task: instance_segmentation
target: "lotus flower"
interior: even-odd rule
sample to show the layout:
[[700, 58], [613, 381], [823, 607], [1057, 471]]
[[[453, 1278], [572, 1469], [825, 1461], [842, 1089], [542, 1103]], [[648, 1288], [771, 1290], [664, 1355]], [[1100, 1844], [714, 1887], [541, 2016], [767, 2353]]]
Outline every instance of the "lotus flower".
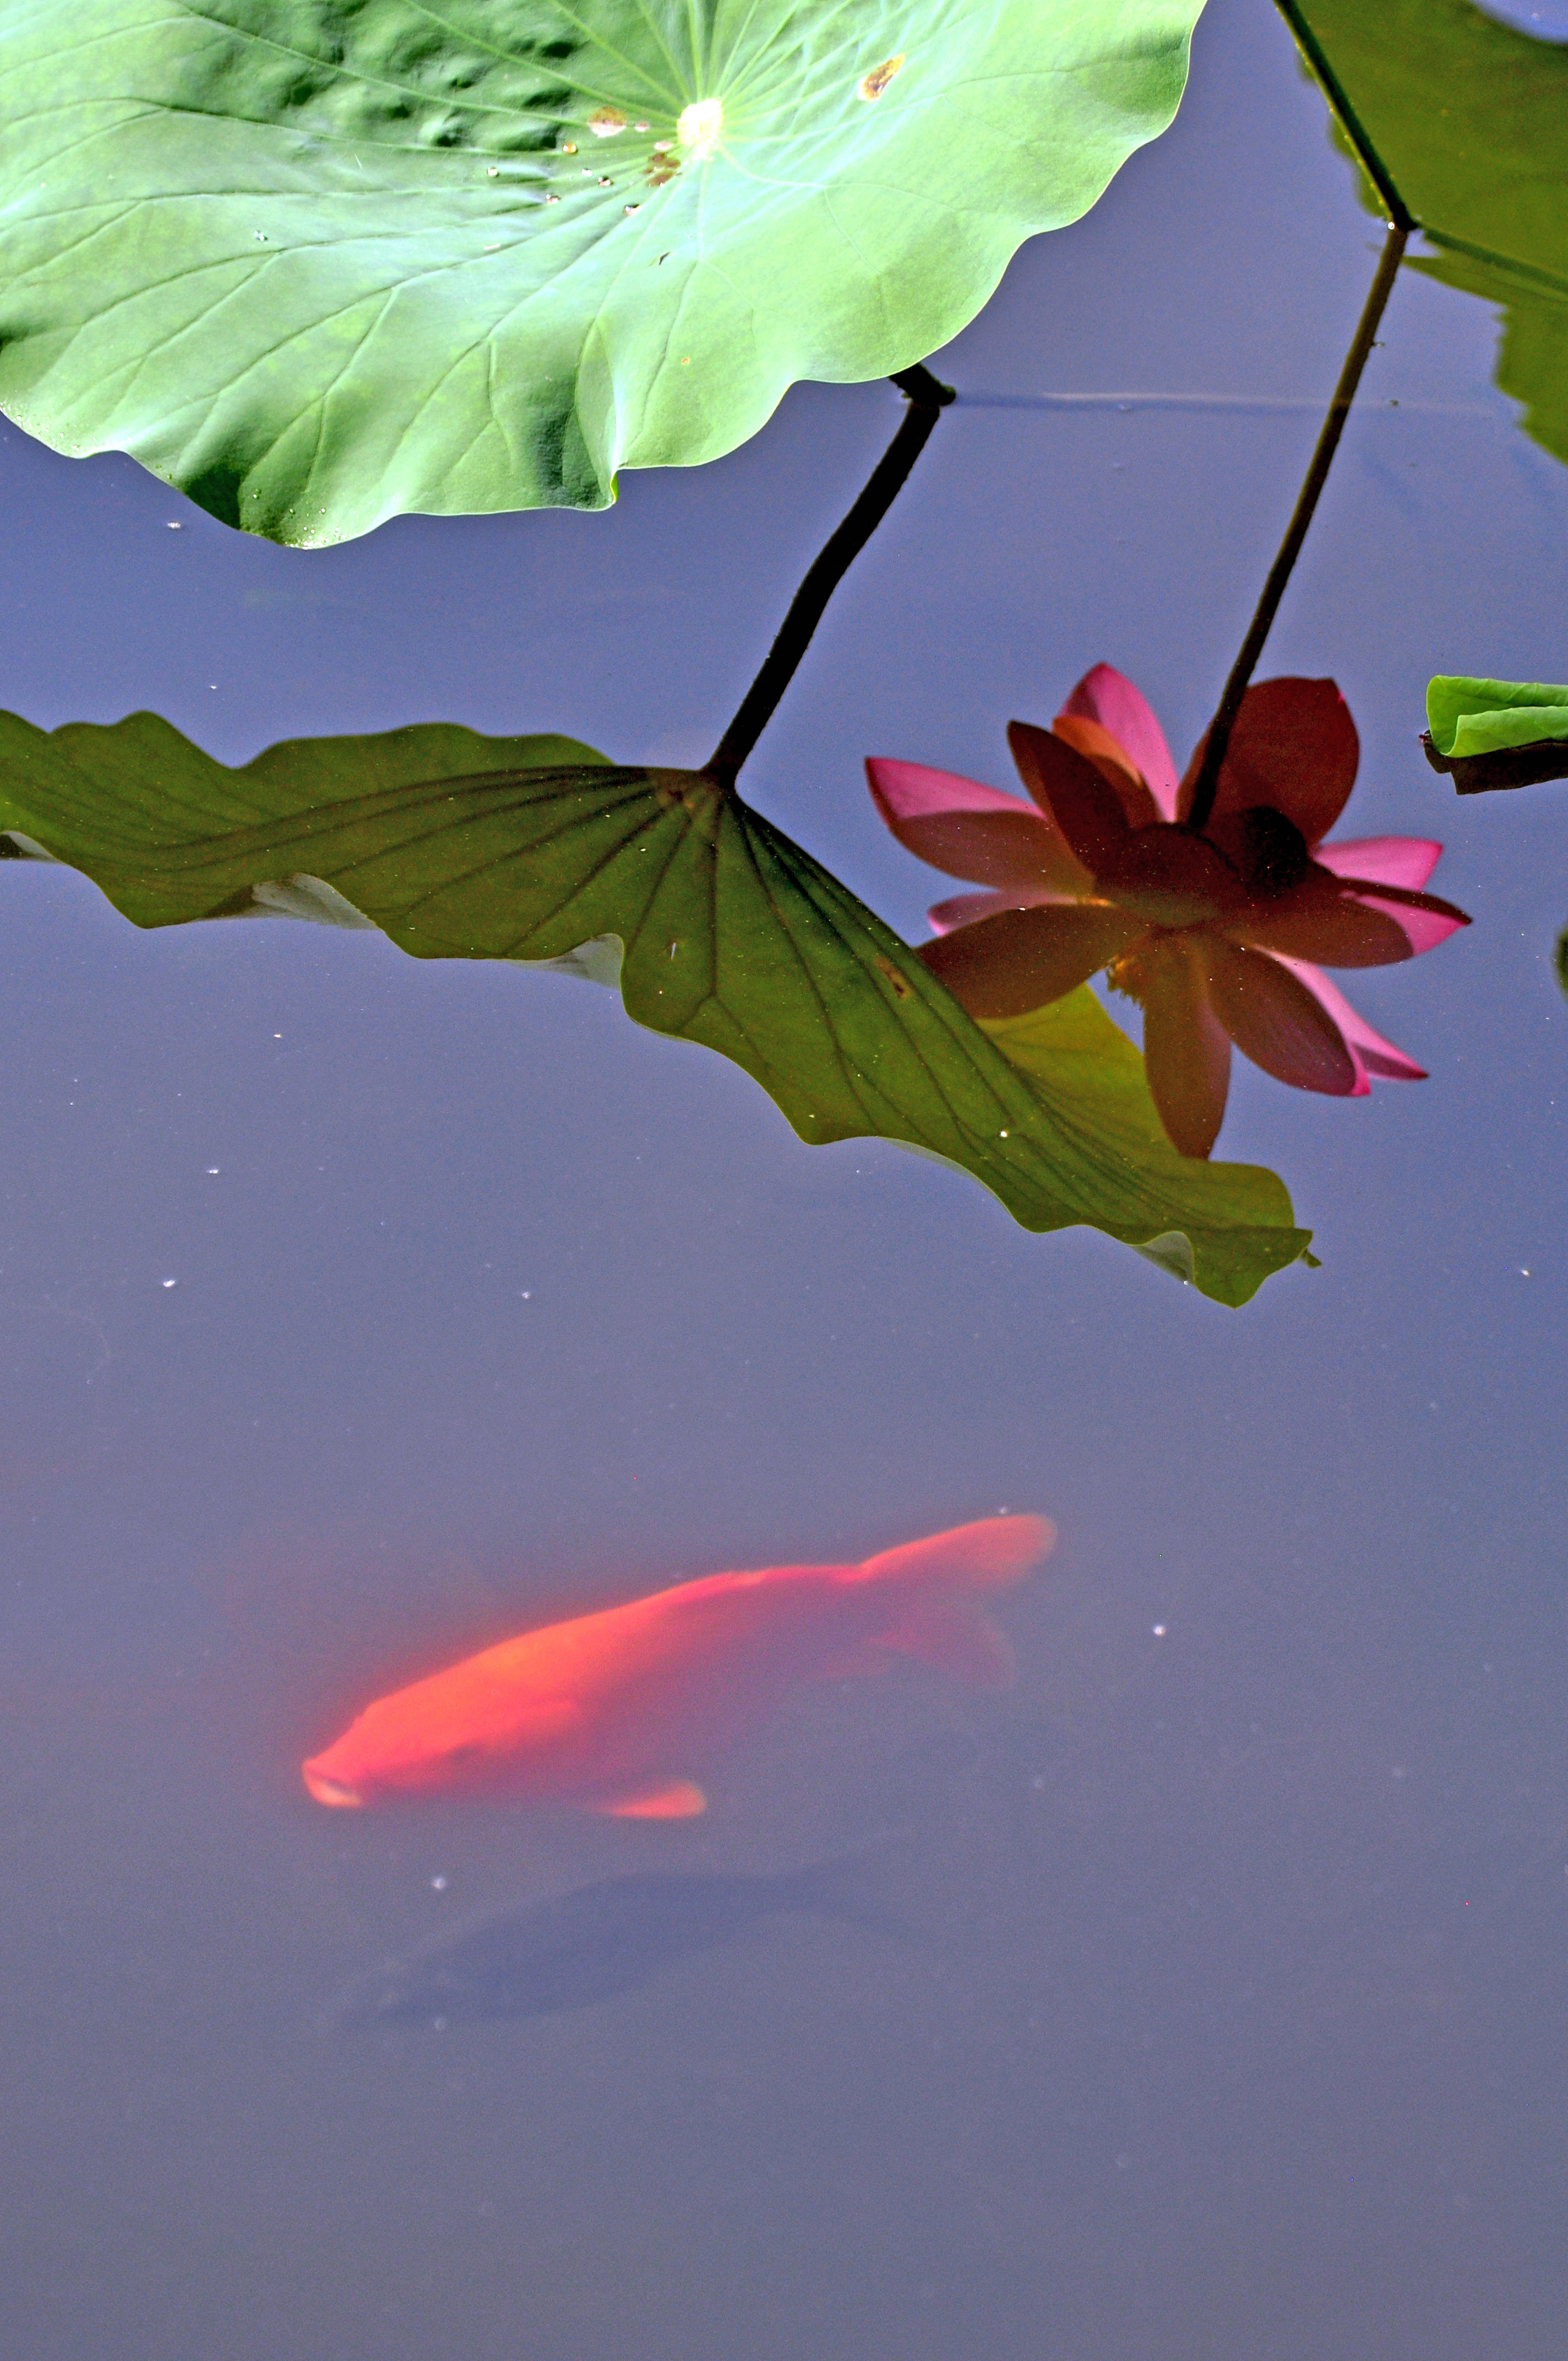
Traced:
[[1204, 746], [1199, 745], [1181, 784], [1157, 718], [1132, 682], [1102, 664], [1078, 683], [1050, 731], [1015, 721], [1009, 745], [1032, 803], [962, 777], [898, 761], [873, 760], [866, 766], [878, 809], [902, 844], [937, 867], [989, 889], [937, 904], [929, 915], [939, 935], [920, 955], [977, 1018], [1013, 1017], [1063, 995], [1099, 970], [1144, 1008], [1146, 1078], [1168, 1136], [1185, 1155], [1206, 1158], [1220, 1129], [1228, 1093], [1232, 1045], [1283, 1082], [1334, 1095], [1365, 1095], [1371, 1076], [1420, 1080], [1424, 1071], [1365, 1024], [1321, 971], [1400, 961], [1431, 948], [1468, 920], [1464, 913], [1422, 890], [1442, 851], [1438, 841], [1390, 836], [1325, 844], [1354, 784], [1360, 746], [1348, 709], [1334, 682], [1281, 677], [1248, 688], [1220, 768], [1212, 813], [1201, 829], [1187, 822]]

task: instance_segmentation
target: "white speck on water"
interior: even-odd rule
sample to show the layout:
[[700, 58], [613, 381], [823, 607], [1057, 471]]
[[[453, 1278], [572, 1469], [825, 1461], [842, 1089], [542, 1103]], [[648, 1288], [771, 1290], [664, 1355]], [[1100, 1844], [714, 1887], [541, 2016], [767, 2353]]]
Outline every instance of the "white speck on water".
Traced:
[[214, 1167], [205, 1169], [209, 1177], [215, 1177], [219, 1175], [221, 1168]]
[[182, 530], [182, 524], [178, 521], [168, 521], [167, 529], [173, 531]]
[[432, 1889], [437, 1892], [444, 1892], [446, 1888], [448, 1881], [445, 1873], [438, 1873], [431, 1878], [430, 1883]]
[[161, 1285], [164, 1290], [172, 1290], [178, 1283], [177, 1279], [169, 1277], [162, 1279]]
[[520, 1291], [521, 1298], [524, 1301], [531, 1300], [532, 1290], [526, 1289]]
[[1164, 1622], [1154, 1624], [1151, 1628], [1153, 1635], [1162, 1638], [1168, 1635], [1168, 1627]]

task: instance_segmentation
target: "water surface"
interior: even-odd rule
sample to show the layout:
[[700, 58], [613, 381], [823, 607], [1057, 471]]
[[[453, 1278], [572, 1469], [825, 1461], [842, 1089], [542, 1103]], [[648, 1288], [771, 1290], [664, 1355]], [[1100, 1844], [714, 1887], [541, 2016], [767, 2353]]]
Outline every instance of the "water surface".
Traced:
[[[628, 1026], [609, 993], [492, 965], [415, 964], [378, 936], [264, 921], [138, 934], [71, 872], [7, 863], [0, 950], [10, 1048], [0, 1130], [4, 1804], [7, 2343], [30, 2359], [730, 2361], [1118, 2356], [1118, 2361], [1547, 2361], [1563, 2317], [1567, 1820], [1563, 1775], [1563, 1005], [1550, 952], [1568, 909], [1563, 788], [1457, 802], [1415, 744], [1430, 671], [1563, 678], [1568, 474], [1516, 428], [1484, 305], [1407, 272], [1263, 671], [1334, 675], [1364, 739], [1351, 831], [1442, 835], [1439, 884], [1477, 923], [1427, 961], [1353, 979], [1355, 1003], [1432, 1071], [1354, 1104], [1308, 1098], [1239, 1066], [1221, 1152], [1280, 1170], [1322, 1257], [1226, 1312], [1091, 1232], [1031, 1239], [963, 1176], [865, 1142], [808, 1151], [738, 1070]], [[1271, 11], [1215, 0], [1180, 118], [1079, 227], [1034, 245], [940, 368], [978, 400], [947, 415], [892, 522], [850, 577], [747, 781], [752, 799], [916, 940], [936, 884], [883, 831], [860, 761], [895, 753], [1008, 784], [1005, 719], [1041, 719], [1098, 658], [1140, 682], [1182, 755], [1206, 720], [1276, 542], [1373, 267], [1376, 236]], [[625, 759], [702, 760], [795, 581], [898, 418], [892, 392], [802, 387], [751, 445], [703, 472], [626, 478], [616, 512], [402, 523], [312, 556], [233, 536], [124, 461], [64, 462], [6, 429], [5, 702], [41, 724], [157, 709], [230, 762], [283, 737], [447, 719], [489, 731], [565, 729]], [[1020, 1680], [984, 1698], [917, 1673], [810, 1691], [728, 1762], [706, 1818], [669, 1827], [433, 1803], [382, 1817], [316, 1810], [297, 1769], [367, 1696], [534, 1621], [720, 1567], [853, 1557], [1003, 1506], [1053, 1516], [1058, 1554], [1004, 1609]], [[649, 1877], [692, 1879], [691, 1939], [617, 1984], [589, 1903], [585, 1999], [353, 2033], [333, 2005], [357, 1981], [569, 1896]], [[713, 1914], [714, 1884], [850, 1860], [850, 1905]], [[1060, 393], [1220, 399], [1034, 405]]]

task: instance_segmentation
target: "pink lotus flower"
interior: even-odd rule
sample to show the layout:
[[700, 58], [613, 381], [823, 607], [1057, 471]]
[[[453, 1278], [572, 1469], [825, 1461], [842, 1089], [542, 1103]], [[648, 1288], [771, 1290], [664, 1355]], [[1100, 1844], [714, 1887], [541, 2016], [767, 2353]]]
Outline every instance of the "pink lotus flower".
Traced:
[[1358, 1016], [1321, 969], [1369, 967], [1415, 957], [1470, 921], [1461, 910], [1422, 890], [1442, 851], [1440, 842], [1395, 836], [1324, 843], [1354, 786], [1360, 745], [1347, 707], [1332, 681], [1281, 677], [1246, 691], [1222, 764], [1212, 814], [1201, 830], [1186, 822], [1204, 746], [1200, 744], [1181, 784], [1156, 716], [1130, 680], [1102, 664], [1076, 686], [1050, 731], [1014, 721], [1008, 741], [1032, 803], [957, 775], [888, 759], [867, 763], [872, 796], [894, 836], [926, 862], [988, 889], [947, 899], [929, 912], [939, 937], [920, 954], [975, 1017], [1012, 1017], [1061, 996], [1099, 970], [1144, 1008], [1146, 1077], [1168, 1136], [1185, 1155], [1206, 1158], [1220, 1129], [1228, 1093], [1232, 1045], [1283, 1082], [1332, 1095], [1365, 1095], [1371, 1076], [1421, 1080], [1424, 1071]]

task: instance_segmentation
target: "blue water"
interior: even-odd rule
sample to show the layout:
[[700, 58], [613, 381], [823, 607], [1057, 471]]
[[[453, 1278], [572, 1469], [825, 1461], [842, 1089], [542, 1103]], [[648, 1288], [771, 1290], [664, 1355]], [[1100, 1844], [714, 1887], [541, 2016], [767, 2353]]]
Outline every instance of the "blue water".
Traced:
[[[1262, 670], [1334, 675], [1364, 739], [1349, 832], [1442, 836], [1437, 882], [1477, 923], [1423, 961], [1350, 979], [1356, 1005], [1432, 1071], [1352, 1104], [1306, 1096], [1239, 1066], [1221, 1152], [1281, 1170], [1322, 1257], [1227, 1312], [1091, 1232], [1031, 1238], [962, 1175], [865, 1143], [808, 1151], [738, 1069], [630, 1027], [609, 992], [489, 965], [415, 964], [379, 937], [267, 920], [139, 934], [68, 870], [0, 868], [6, 1081], [0, 1122], [0, 1632], [6, 2348], [29, 2361], [1547, 2361], [1561, 2350], [1565, 2285], [1564, 1168], [1568, 1014], [1550, 959], [1568, 906], [1565, 788], [1457, 801], [1416, 746], [1430, 671], [1563, 678], [1568, 480], [1491, 386], [1497, 324], [1482, 304], [1407, 272]], [[1005, 720], [1039, 719], [1102, 657], [1140, 682], [1182, 757], [1207, 719], [1279, 533], [1372, 270], [1376, 236], [1271, 11], [1214, 0], [1181, 116], [1079, 227], [1035, 244], [938, 368], [966, 391], [839, 598], [747, 780], [751, 797], [916, 940], [937, 884], [875, 819], [861, 759], [899, 754], [1009, 785]], [[41, 724], [157, 709], [230, 762], [282, 737], [449, 718], [488, 731], [564, 729], [627, 759], [702, 760], [748, 679], [791, 588], [898, 421], [890, 388], [797, 388], [753, 444], [705, 471], [627, 477], [614, 513], [404, 522], [311, 556], [233, 536], [123, 460], [65, 461], [5, 430], [5, 701]], [[705, 1818], [661, 1827], [490, 1806], [323, 1813], [297, 1769], [375, 1691], [547, 1617], [723, 1567], [850, 1557], [1005, 1506], [1055, 1518], [1058, 1554], [1002, 1611], [1022, 1664], [1012, 1691], [981, 1697], [920, 1671], [808, 1690], [721, 1766]], [[478, 2003], [355, 2026], [351, 2000], [456, 1948]], [[778, 1907], [756, 1886], [823, 1863], [834, 1906]]]
[[1481, 14], [1511, 28], [1547, 42], [1568, 42], [1568, 8], [1563, 0], [1475, 0]]

